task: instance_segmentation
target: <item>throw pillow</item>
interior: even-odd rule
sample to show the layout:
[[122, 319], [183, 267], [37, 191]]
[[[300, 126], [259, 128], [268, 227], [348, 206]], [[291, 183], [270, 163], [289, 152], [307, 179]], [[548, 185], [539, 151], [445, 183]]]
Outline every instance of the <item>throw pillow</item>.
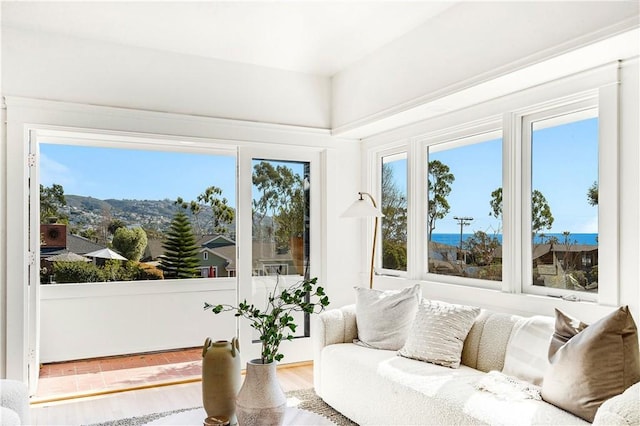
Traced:
[[[574, 414], [592, 423], [597, 410], [605, 401], [623, 392], [629, 387], [640, 380], [640, 358], [637, 328], [627, 306], [624, 306], [578, 332], [556, 351], [550, 359], [550, 365], [544, 377], [542, 388], [542, 398], [546, 401]], [[558, 322], [561, 326], [564, 322], [562, 312], [556, 311], [561, 318]], [[566, 332], [566, 328], [560, 331]]]
[[374, 349], [397, 350], [403, 346], [416, 313], [421, 295], [421, 285], [417, 285], [399, 290], [380, 290], [356, 287], [356, 321], [358, 333], [358, 338], [355, 343]]
[[569, 341], [574, 336], [586, 328], [588, 325], [577, 319], [571, 317], [556, 309], [556, 314], [555, 327], [551, 341], [548, 350], [548, 358], [551, 358], [557, 351], [561, 347]]
[[462, 348], [466, 337], [480, 311], [480, 308], [460, 305], [437, 301], [424, 300], [420, 305], [405, 344], [399, 352], [401, 356], [454, 368], [460, 367]]
[[514, 326], [507, 345], [502, 372], [509, 376], [513, 376], [539, 386], [542, 384], [544, 375], [549, 365], [548, 354], [551, 339], [554, 332], [554, 321], [552, 317], [538, 316], [520, 319]]

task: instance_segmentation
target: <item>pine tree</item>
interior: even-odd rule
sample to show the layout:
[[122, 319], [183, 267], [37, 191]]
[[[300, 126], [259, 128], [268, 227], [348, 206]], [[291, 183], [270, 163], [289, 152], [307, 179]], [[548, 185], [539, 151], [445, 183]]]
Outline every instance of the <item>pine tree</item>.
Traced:
[[180, 211], [173, 218], [168, 232], [166, 241], [163, 243], [164, 255], [160, 262], [160, 267], [163, 271], [166, 278], [192, 278], [197, 276], [199, 261], [196, 256], [199, 248], [196, 244], [196, 240], [189, 220], [187, 216], [184, 212]]

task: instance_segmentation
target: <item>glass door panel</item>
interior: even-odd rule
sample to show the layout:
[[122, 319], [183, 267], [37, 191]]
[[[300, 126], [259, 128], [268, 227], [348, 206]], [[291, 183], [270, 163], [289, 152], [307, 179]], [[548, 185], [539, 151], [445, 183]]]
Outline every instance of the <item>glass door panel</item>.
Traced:
[[[270, 296], [278, 294], [309, 276], [310, 208], [310, 163], [306, 161], [280, 161], [264, 159], [252, 159], [252, 302], [259, 309], [265, 309]], [[293, 315], [298, 326], [294, 337], [309, 337], [309, 315], [297, 312]], [[253, 330], [253, 342], [259, 341], [259, 334]]]

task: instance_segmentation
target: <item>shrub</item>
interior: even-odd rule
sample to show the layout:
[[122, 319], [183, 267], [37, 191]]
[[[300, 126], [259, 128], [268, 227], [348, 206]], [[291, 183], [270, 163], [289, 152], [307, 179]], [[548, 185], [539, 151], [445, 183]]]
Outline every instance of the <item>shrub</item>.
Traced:
[[164, 279], [164, 275], [162, 271], [158, 268], [152, 265], [142, 263], [137, 264], [138, 272], [137, 278], [141, 280], [159, 280]]
[[53, 262], [53, 268], [54, 280], [58, 283], [71, 283], [94, 282], [98, 282], [105, 281], [104, 273], [99, 267], [91, 263], [79, 262]]

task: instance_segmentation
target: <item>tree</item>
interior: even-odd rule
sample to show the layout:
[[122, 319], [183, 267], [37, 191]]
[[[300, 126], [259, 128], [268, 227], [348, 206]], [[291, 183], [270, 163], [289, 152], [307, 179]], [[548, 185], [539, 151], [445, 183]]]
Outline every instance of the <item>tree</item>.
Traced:
[[[531, 208], [532, 219], [531, 228], [533, 236], [534, 237], [541, 231], [552, 227], [554, 220], [549, 204], [543, 194], [538, 190], [532, 191]], [[491, 215], [499, 219], [502, 215], [502, 188], [498, 188], [491, 193], [491, 198], [490, 202], [491, 210], [490, 216]]]
[[112, 219], [108, 225], [107, 229], [108, 231], [111, 235], [115, 235], [117, 230], [120, 228], [126, 227], [126, 223], [123, 221], [119, 219]]
[[147, 245], [147, 236], [144, 230], [139, 227], [131, 228], [121, 227], [116, 230], [112, 242], [113, 248], [117, 250], [120, 254], [128, 259], [128, 260], [139, 261], [142, 256]]
[[381, 198], [381, 210], [384, 215], [381, 228], [382, 233], [383, 255], [383, 268], [398, 270], [406, 270], [407, 262], [406, 248], [407, 234], [407, 202], [406, 198], [400, 189], [396, 185], [393, 174], [393, 170], [389, 164], [384, 163], [382, 167]]
[[587, 200], [589, 205], [593, 206], [597, 206], [598, 204], [599, 189], [599, 185], [597, 181], [594, 181], [592, 185], [588, 190], [587, 195]]
[[62, 207], [67, 205], [63, 187], [58, 184], [54, 184], [50, 187], [45, 187], [40, 183], [40, 223], [47, 223], [50, 218], [57, 218], [62, 222], [68, 221], [68, 216], [61, 211]]
[[192, 278], [196, 276], [198, 269], [199, 261], [196, 256], [199, 248], [196, 244], [196, 240], [188, 216], [182, 211], [178, 211], [174, 216], [167, 234], [167, 239], [162, 245], [165, 251], [163, 257], [160, 262], [160, 268], [164, 273], [166, 278]]
[[[194, 200], [187, 203], [180, 196], [174, 204], [190, 211], [196, 231], [199, 236], [209, 232], [223, 235], [228, 233], [228, 229], [227, 225], [232, 223], [235, 217], [235, 210], [228, 205], [228, 200], [222, 196], [223, 192], [221, 188], [214, 186], [210, 186]], [[211, 210], [211, 217], [203, 217], [202, 213], [207, 210], [206, 206]]]
[[[291, 237], [302, 236], [304, 229], [304, 218], [306, 207], [304, 184], [303, 177], [296, 173], [289, 167], [283, 165], [273, 166], [270, 162], [262, 161], [254, 166], [254, 170], [252, 178], [253, 184], [261, 194], [260, 198], [253, 201], [253, 217], [255, 230], [260, 234], [264, 232], [262, 228], [264, 219], [271, 213], [275, 227], [274, 234], [277, 248], [282, 249], [289, 248]], [[266, 232], [268, 238], [271, 232]]]
[[428, 162], [428, 193], [429, 197], [428, 206], [428, 239], [430, 242], [432, 233], [435, 228], [436, 220], [444, 218], [448, 214], [450, 207], [447, 198], [451, 191], [451, 185], [455, 180], [455, 176], [450, 171], [449, 167], [438, 160], [433, 160]]
[[500, 242], [496, 236], [491, 236], [482, 231], [477, 231], [464, 242], [465, 247], [470, 253], [473, 260], [473, 263], [479, 266], [486, 266], [493, 263], [496, 253], [497, 248], [500, 247]]

